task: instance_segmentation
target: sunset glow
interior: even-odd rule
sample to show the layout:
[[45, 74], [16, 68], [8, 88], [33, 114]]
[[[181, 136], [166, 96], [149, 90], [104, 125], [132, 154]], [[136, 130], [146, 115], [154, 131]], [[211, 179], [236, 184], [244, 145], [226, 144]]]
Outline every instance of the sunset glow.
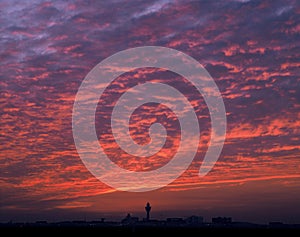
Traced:
[[[281, 221], [292, 223], [300, 222], [300, 61], [300, 6], [298, 1], [237, 1], [169, 1], [165, 0], [151, 1], [59, 1], [10, 1], [0, 1], [0, 151], [0, 222], [46, 219], [57, 220], [107, 217], [119, 219], [129, 212], [143, 216], [145, 203], [151, 201], [153, 217], [202, 215], [206, 219], [216, 215], [231, 216], [235, 219], [258, 222]], [[200, 140], [197, 154], [188, 169], [176, 180], [164, 188], [144, 193], [134, 193], [117, 191], [96, 179], [82, 163], [75, 146], [72, 131], [72, 111], [76, 94], [87, 73], [102, 60], [122, 50], [143, 46], [161, 46], [175, 49], [192, 57], [205, 67], [217, 84], [225, 104], [227, 120], [226, 140], [220, 157], [212, 170], [204, 177], [197, 176], [211, 137], [211, 122], [208, 108], [203, 98], [187, 80], [179, 75], [164, 69], [144, 68], [128, 71], [114, 80], [99, 100], [96, 112], [95, 123], [99, 143], [113, 162], [125, 169], [142, 172], [156, 169], [168, 163], [176, 153], [180, 144], [180, 125], [177, 118], [167, 105], [147, 104], [138, 108], [130, 119], [129, 133], [138, 144], [149, 144], [149, 126], [159, 121], [166, 128], [168, 136], [164, 147], [155, 155], [148, 157], [135, 157], [121, 150], [111, 133], [110, 116], [118, 98], [131, 87], [150, 81], [167, 83], [184, 94], [195, 110], [200, 128]], [[162, 94], [162, 98], [176, 103]], [[190, 139], [191, 144], [198, 140]]]

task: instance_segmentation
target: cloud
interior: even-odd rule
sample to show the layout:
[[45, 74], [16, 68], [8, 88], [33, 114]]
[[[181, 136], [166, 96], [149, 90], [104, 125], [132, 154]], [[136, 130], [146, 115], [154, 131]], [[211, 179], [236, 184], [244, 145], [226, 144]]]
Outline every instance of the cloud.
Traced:
[[[178, 146], [178, 125], [172, 113], [166, 109], [149, 105], [138, 109], [131, 120], [131, 132], [139, 142], [147, 141], [144, 131], [155, 121], [163, 122], [169, 130], [169, 140], [159, 154], [145, 158], [133, 157], [121, 151], [111, 135], [110, 126], [110, 113], [116, 101], [128, 88], [149, 80], [166, 83], [173, 86], [186, 96], [196, 111], [200, 125], [201, 139], [198, 152], [188, 171], [164, 190], [171, 195], [180, 189], [195, 195], [192, 191], [213, 184], [225, 187], [229, 185], [264, 181], [271, 186], [280, 180], [280, 185], [290, 191], [291, 182], [296, 191], [299, 178], [299, 110], [300, 106], [299, 51], [299, 7], [296, 1], [286, 1], [284, 7], [280, 1], [139, 1], [132, 2], [116, 1], [82, 1], [68, 2], [56, 0], [51, 2], [37, 1], [1, 1], [0, 6], [0, 59], [0, 148], [1, 204], [8, 210], [25, 210], [43, 207], [53, 209], [57, 208], [66, 209], [94, 207], [95, 199], [115, 191], [91, 175], [83, 164], [76, 150], [72, 133], [72, 112], [74, 99], [81, 83], [88, 72], [103, 59], [121, 50], [146, 45], [155, 45], [173, 48], [184, 52], [203, 64], [216, 82], [224, 99], [228, 119], [226, 143], [220, 158], [213, 170], [202, 180], [198, 179], [197, 173], [208, 145], [210, 128], [209, 112], [204, 100], [186, 80], [173, 73], [147, 68], [126, 73], [112, 83], [99, 101], [96, 116], [96, 128], [100, 141], [99, 143], [119, 166], [132, 170], [146, 171], [160, 167], [172, 158]], [[252, 195], [257, 192], [254, 186]], [[152, 195], [161, 195], [160, 191]]]

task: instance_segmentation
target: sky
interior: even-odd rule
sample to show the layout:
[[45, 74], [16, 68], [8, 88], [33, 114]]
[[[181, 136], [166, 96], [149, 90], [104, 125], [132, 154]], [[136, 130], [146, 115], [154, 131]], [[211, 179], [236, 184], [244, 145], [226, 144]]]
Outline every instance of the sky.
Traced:
[[[0, 194], [0, 221], [71, 220], [124, 217], [128, 212], [141, 217], [145, 217], [144, 206], [149, 201], [152, 206], [152, 217], [157, 219], [173, 216], [186, 217], [192, 215], [201, 215], [208, 222], [212, 216], [230, 216], [235, 220], [258, 222], [281, 221], [288, 223], [300, 223], [300, 24], [300, 5], [298, 1], [263, 1], [249, 0], [221, 1], [170, 1], [166, 0], [148, 1], [59, 1], [30, 1], [0, 0]], [[102, 60], [122, 50], [142, 46], [162, 46], [178, 50], [196, 59], [210, 74], [219, 88], [226, 109], [227, 125], [226, 139], [219, 159], [211, 171], [204, 177], [199, 177], [198, 172], [208, 145], [211, 124], [207, 106], [201, 96], [196, 93], [183, 77], [161, 69], [145, 68], [133, 70], [116, 78], [101, 97], [106, 103], [98, 103], [95, 122], [99, 143], [115, 163], [125, 169], [142, 172], [156, 169], [170, 162], [178, 147], [178, 122], [173, 112], [163, 105], [148, 104], [136, 109], [130, 121], [131, 136], [143, 145], [150, 141], [147, 128], [156, 121], [162, 123], [168, 131], [167, 142], [160, 152], [154, 156], [138, 158], [124, 153], [112, 138], [108, 116], [119, 97], [132, 86], [148, 81], [163, 82], [180, 90], [189, 100], [196, 112], [201, 132], [198, 151], [192, 163], [180, 177], [165, 187], [153, 191], [137, 193], [118, 191], [95, 178], [84, 165], [76, 149], [72, 131], [72, 111], [76, 94], [86, 75]]]

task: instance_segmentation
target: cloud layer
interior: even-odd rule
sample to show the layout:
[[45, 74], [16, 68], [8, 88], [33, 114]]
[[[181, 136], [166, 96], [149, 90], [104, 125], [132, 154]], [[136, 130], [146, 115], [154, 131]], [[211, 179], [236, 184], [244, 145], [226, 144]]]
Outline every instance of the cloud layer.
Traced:
[[[145, 197], [141, 194], [135, 197], [117, 192], [99, 181], [90, 174], [81, 161], [76, 151], [72, 134], [72, 109], [77, 90], [87, 73], [100, 61], [117, 52], [128, 48], [149, 45], [169, 47], [182, 51], [200, 62], [216, 81], [224, 100], [228, 120], [226, 142], [219, 161], [211, 172], [201, 180], [197, 175], [210, 135], [210, 123], [208, 110], [203, 100], [186, 86], [185, 79], [161, 70], [142, 69], [125, 74], [116, 80], [107, 90], [111, 95], [107, 94], [107, 104], [98, 104], [96, 127], [103, 146], [111, 152], [111, 159], [123, 168], [142, 171], [156, 168], [166, 163], [176, 150], [178, 125], [172, 113], [164, 107], [149, 105], [139, 108], [131, 120], [132, 132], [143, 142], [147, 142], [147, 136], [143, 136], [145, 129], [158, 119], [153, 114], [160, 115], [158, 120], [168, 126], [171, 137], [158, 157], [138, 159], [119, 152], [118, 147], [111, 143], [107, 115], [118, 95], [137, 83], [137, 79], [158, 81], [162, 79], [186, 94], [197, 112], [201, 131], [201, 138], [198, 154], [188, 171], [166, 188], [148, 194], [150, 199], [156, 200], [161, 197], [161, 209], [173, 210], [182, 205], [182, 209], [193, 210], [203, 204], [216, 211], [229, 204], [235, 209], [239, 204], [244, 205], [250, 210], [260, 202], [274, 204], [267, 208], [278, 211], [278, 199], [272, 198], [276, 192], [283, 202], [296, 203], [296, 195], [299, 191], [300, 165], [300, 19], [300, 7], [297, 1], [232, 1], [69, 1], [33, 1], [1, 1], [0, 6], [0, 145], [1, 219], [14, 218], [19, 212], [88, 208], [107, 211], [117, 211], [128, 206], [134, 210], [136, 201]], [[257, 198], [257, 202], [239, 200], [238, 192], [245, 192], [243, 184], [251, 186], [247, 195]], [[292, 216], [300, 222], [300, 210], [290, 208], [285, 216]], [[182, 191], [187, 192], [192, 200], [189, 205], [182, 203]], [[266, 189], [259, 198], [255, 195], [262, 190], [261, 184], [265, 185]], [[229, 192], [220, 194], [218, 186]], [[106, 205], [96, 205], [97, 200], [102, 200]], [[198, 198], [203, 191], [207, 200]], [[174, 201], [167, 207], [171, 195]], [[101, 106], [106, 108], [101, 115]], [[280, 188], [288, 193], [279, 192]]]

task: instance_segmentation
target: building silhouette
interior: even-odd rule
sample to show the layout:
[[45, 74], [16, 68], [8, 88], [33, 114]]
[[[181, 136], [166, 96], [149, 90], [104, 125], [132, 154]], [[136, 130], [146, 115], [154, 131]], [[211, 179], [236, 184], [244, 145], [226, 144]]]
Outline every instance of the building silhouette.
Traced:
[[139, 219], [138, 217], [131, 216], [130, 212], [129, 214], [128, 212], [127, 216], [120, 222], [124, 225], [131, 225], [136, 223], [140, 220]]
[[294, 230], [300, 230], [300, 224], [287, 224], [280, 222], [270, 222], [268, 225], [264, 224], [259, 224], [247, 222], [232, 221], [232, 217], [213, 217], [210, 222], [205, 222], [202, 216], [193, 215], [186, 218], [178, 217], [169, 217], [163, 220], [150, 219], [151, 204], [147, 202], [145, 209], [147, 217], [139, 221], [139, 217], [134, 216], [129, 213], [120, 221], [105, 221], [105, 217], [98, 220], [93, 220], [89, 221], [85, 220], [79, 220], [55, 222], [49, 222], [45, 220], [41, 220], [34, 222], [16, 222], [0, 223], [0, 227], [12, 227], [21, 229], [35, 227], [81, 227], [86, 228], [90, 227], [97, 228], [102, 228], [102, 231], [106, 231], [110, 232], [115, 229], [118, 233], [122, 233], [119, 231], [124, 231], [124, 233], [128, 233], [128, 231], [137, 231], [141, 233], [149, 233], [149, 231], [166, 231], [175, 231], [171, 233], [176, 233], [180, 230], [184, 231], [182, 236], [186, 236], [186, 231], [208, 231], [214, 229], [221, 230], [223, 231], [233, 229], [243, 230], [258, 229], [271, 230], [276, 229], [276, 231], [281, 229], [286, 231], [287, 229]]
[[202, 216], [198, 216], [192, 215], [194, 216], [191, 216], [186, 219], [186, 223], [192, 225], [198, 225], [203, 223], [203, 218]]
[[212, 218], [212, 223], [215, 224], [228, 224], [232, 223], [232, 218], [230, 217], [216, 217]]
[[146, 220], [149, 221], [150, 219], [150, 215], [151, 207], [149, 202], [148, 201], [145, 207], [146, 213], [147, 213]]

